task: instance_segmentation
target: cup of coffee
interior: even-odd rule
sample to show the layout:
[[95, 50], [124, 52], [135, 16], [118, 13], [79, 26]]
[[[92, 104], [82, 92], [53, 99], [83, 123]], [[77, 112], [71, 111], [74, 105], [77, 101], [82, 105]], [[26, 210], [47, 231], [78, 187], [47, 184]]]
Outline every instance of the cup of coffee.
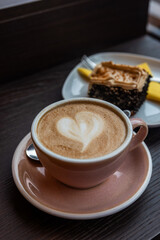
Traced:
[[[32, 140], [41, 163], [52, 176], [63, 183], [70, 186], [78, 188], [87, 188], [95, 186], [101, 183], [117, 170], [126, 158], [127, 153], [138, 146], [145, 138], [147, 136], [148, 130], [146, 123], [140, 119], [129, 119], [122, 110], [110, 103], [96, 99], [88, 98], [73, 98], [75, 99], [64, 100], [51, 104], [42, 110], [35, 118], [32, 124], [31, 131]], [[132, 129], [139, 127], [138, 133], [134, 134]]]

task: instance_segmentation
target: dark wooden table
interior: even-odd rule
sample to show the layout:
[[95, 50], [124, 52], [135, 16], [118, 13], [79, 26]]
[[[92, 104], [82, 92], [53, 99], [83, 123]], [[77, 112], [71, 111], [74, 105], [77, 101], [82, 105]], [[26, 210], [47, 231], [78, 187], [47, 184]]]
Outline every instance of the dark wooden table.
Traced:
[[[64, 82], [71, 69], [81, 60], [78, 58], [73, 60], [38, 73], [31, 76], [21, 78], [11, 82], [3, 83], [0, 89], [1, 94], [0, 97], [0, 139], [0, 152], [1, 150], [0, 166], [0, 239], [6, 240], [13, 239], [17, 240], [22, 239], [26, 240], [39, 239], [103, 239], [151, 239], [160, 233], [160, 183], [159, 179], [160, 171], [160, 128], [153, 128], [149, 130], [149, 135], [145, 141], [151, 153], [153, 160], [153, 174], [148, 187], [141, 197], [132, 205], [126, 209], [114, 215], [99, 219], [83, 221], [63, 219], [49, 215], [37, 209], [24, 199], [14, 184], [11, 171], [12, 156], [16, 147], [22, 138], [29, 132], [32, 121], [36, 114], [45, 106], [58, 100], [62, 99], [61, 90]], [[101, 49], [104, 51], [111, 51], [128, 52], [146, 55], [154, 57], [160, 58], [160, 43], [156, 40], [146, 35], [134, 40], [126, 42], [108, 49]]]

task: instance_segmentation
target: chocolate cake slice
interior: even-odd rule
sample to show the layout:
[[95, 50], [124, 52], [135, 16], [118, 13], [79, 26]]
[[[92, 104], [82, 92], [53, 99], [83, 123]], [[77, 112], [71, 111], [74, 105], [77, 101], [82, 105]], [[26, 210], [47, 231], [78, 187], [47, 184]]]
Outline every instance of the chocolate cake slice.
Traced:
[[123, 110], [130, 110], [132, 114], [136, 113], [144, 101], [145, 100], [150, 79], [150, 75], [144, 70], [136, 66], [123, 65], [119, 64], [115, 64], [112, 62], [102, 62], [96, 66], [92, 73], [90, 78], [90, 82], [88, 92], [89, 97], [101, 99], [110, 102], [114, 104]]

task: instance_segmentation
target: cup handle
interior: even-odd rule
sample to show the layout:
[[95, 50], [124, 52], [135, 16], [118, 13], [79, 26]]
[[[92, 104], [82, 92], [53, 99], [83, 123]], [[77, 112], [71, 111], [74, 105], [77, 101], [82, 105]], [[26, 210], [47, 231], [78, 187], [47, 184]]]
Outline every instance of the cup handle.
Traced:
[[130, 120], [132, 125], [133, 131], [136, 127], [140, 127], [137, 133], [135, 135], [134, 133], [129, 147], [129, 149], [130, 151], [136, 148], [146, 137], [148, 133], [148, 127], [146, 123], [142, 120], [137, 118], [131, 118]]

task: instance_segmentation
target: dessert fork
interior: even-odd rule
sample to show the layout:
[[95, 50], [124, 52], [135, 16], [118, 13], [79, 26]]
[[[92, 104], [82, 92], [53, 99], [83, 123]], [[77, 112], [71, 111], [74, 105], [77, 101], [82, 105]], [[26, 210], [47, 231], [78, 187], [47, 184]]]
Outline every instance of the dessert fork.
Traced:
[[83, 55], [81, 60], [82, 64], [83, 64], [88, 68], [92, 70], [95, 68], [96, 64], [97, 63], [95, 63], [89, 58], [85, 55]]

